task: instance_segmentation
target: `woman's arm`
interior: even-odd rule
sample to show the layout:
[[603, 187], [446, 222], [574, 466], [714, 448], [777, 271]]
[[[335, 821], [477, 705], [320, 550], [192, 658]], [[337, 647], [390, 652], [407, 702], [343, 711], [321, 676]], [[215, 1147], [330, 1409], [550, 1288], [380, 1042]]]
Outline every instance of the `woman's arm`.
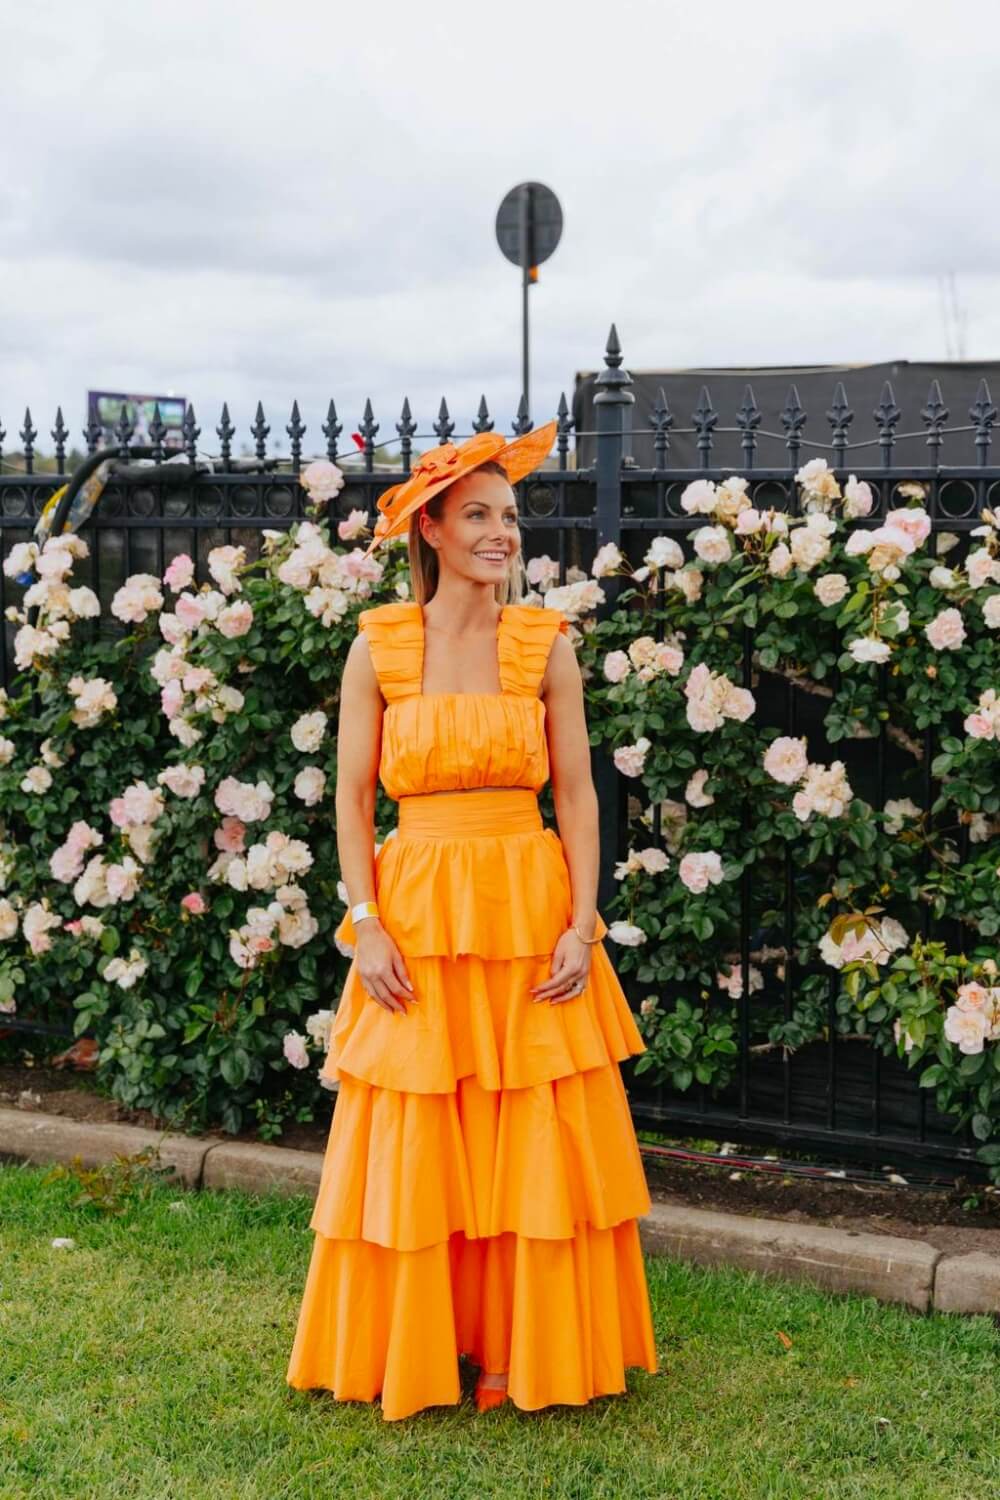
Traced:
[[592, 777], [590, 751], [585, 714], [583, 684], [576, 653], [568, 637], [560, 632], [553, 640], [542, 686], [542, 698], [545, 703], [551, 780], [559, 834], [570, 873], [573, 902], [572, 922], [588, 940], [595, 934], [597, 916], [596, 900], [599, 876], [599, 837], [598, 804]]
[[[366, 637], [360, 632], [349, 648], [342, 676], [337, 745], [337, 779], [335, 799], [336, 832], [339, 862], [351, 905], [376, 898], [374, 871], [374, 817], [381, 744], [383, 702]], [[355, 962], [363, 988], [384, 1008], [405, 1013], [403, 998], [415, 999], [401, 954], [377, 915], [369, 915], [358, 923]]]
[[348, 650], [341, 682], [337, 746], [337, 775], [335, 799], [336, 833], [341, 874], [348, 890], [350, 905], [376, 898], [374, 879], [374, 819], [378, 768], [380, 756], [383, 703], [367, 640], [360, 631]]

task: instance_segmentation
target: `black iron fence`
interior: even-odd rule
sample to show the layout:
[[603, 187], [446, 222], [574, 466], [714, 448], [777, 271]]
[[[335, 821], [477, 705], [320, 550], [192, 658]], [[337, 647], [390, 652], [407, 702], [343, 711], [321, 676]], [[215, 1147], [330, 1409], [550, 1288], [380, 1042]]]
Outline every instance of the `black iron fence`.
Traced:
[[[903, 414], [887, 381], [864, 436], [850, 436], [855, 418], [845, 381], [837, 380], [818, 437], [792, 383], [774, 426], [767, 426], [749, 384], [729, 426], [704, 387], [688, 425], [679, 425], [662, 391], [645, 410], [638, 408], [614, 327], [590, 404], [559, 400], [553, 464], [519, 483], [518, 492], [527, 559], [545, 553], [558, 563], [560, 584], [572, 567], [589, 574], [596, 549], [612, 541], [638, 567], [653, 535], [682, 536], [705, 519], [683, 512], [679, 497], [692, 478], [722, 479], [734, 471], [714, 458], [719, 437], [737, 438], [754, 504], [798, 513], [796, 471], [809, 457], [824, 456], [841, 479], [852, 473], [868, 482], [877, 498], [870, 524], [885, 518], [901, 481], [922, 480], [933, 528], [959, 534], [963, 552], [981, 509], [1000, 500], [1000, 467], [990, 462], [996, 410], [983, 378], [961, 422], [952, 424], [939, 381], [933, 380], [920, 412]], [[288, 424], [289, 458], [281, 460], [268, 454], [269, 423], [259, 405], [251, 429], [253, 456], [234, 457], [235, 428], [224, 405], [208, 464], [194, 410], [185, 416], [182, 474], [168, 483], [132, 467], [109, 483], [86, 529], [91, 555], [74, 569], [74, 582], [90, 584], [104, 605], [103, 629], [119, 629], [106, 610], [114, 591], [135, 571], [161, 574], [174, 555], [188, 551], [204, 579], [206, 554], [216, 546], [236, 543], [255, 556], [264, 529], [289, 527], [301, 515], [305, 494], [296, 477], [316, 452], [340, 464], [348, 478], [335, 503], [339, 516], [360, 508], [374, 518], [377, 496], [409, 470], [414, 448], [463, 437], [443, 401], [431, 433], [420, 433], [405, 400], [393, 440], [380, 439], [370, 400], [359, 425], [360, 450], [340, 452], [343, 426], [331, 401], [319, 450], [305, 447], [306, 428], [294, 403]], [[684, 1093], [648, 1086], [624, 1064], [636, 1122], [653, 1128], [796, 1145], [880, 1162], [901, 1157], [971, 1167], [977, 1145], [968, 1129], [959, 1135], [900, 1061], [836, 1034], [837, 973], [822, 965], [797, 966], [788, 941], [781, 1002], [786, 1020], [792, 1015], [798, 985], [809, 972], [829, 975], [827, 1037], [793, 1052], [752, 1046], [749, 984], [738, 1001], [740, 1062], [732, 1085], [718, 1093], [697, 1085]], [[29, 536], [46, 501], [66, 479], [68, 434], [60, 409], [53, 430], [55, 472], [39, 471], [30, 411], [20, 429], [21, 447], [4, 461], [0, 428], [0, 555]], [[602, 859], [598, 903], [604, 911], [619, 889], [613, 873], [627, 846], [627, 790], [607, 754], [597, 750], [592, 767], [599, 800]], [[853, 784], [877, 809], [884, 806], [895, 770], [884, 724]], [[800, 734], [811, 707], [799, 684], [777, 677], [768, 686], [768, 721]], [[14, 625], [5, 615], [22, 591], [0, 572], [0, 614], [4, 619], [3, 682], [11, 677]], [[740, 972], [751, 974], [750, 871], [741, 878]], [[924, 807], [934, 802], [934, 731], [927, 730], [922, 749]], [[795, 873], [790, 855], [773, 906], [783, 906], [791, 933]], [[753, 633], [747, 629], [742, 642], [743, 686], [768, 677], [755, 665]], [[672, 438], [683, 436], [698, 455], [697, 467], [670, 467]], [[895, 463], [897, 444], [922, 436], [927, 463]], [[762, 439], [782, 445], [787, 462], [760, 468], [756, 457]], [[651, 441], [656, 467], [639, 467], [631, 456], [636, 437]], [[154, 461], [170, 458], [156, 421], [149, 432]], [[601, 616], [613, 607], [623, 581], [607, 576]], [[127, 461], [131, 432], [124, 418], [114, 440]], [[517, 434], [533, 427], [523, 401], [511, 428]], [[483, 400], [471, 430], [495, 427]], [[88, 454], [98, 451], [99, 428], [84, 430]], [[661, 841], [659, 806], [653, 813], [650, 843]], [[594, 454], [588, 468], [575, 467], [580, 451]], [[960, 462], [942, 464], [945, 441]], [[924, 910], [923, 937], [937, 936]], [[809, 731], [822, 740], [821, 719]]]

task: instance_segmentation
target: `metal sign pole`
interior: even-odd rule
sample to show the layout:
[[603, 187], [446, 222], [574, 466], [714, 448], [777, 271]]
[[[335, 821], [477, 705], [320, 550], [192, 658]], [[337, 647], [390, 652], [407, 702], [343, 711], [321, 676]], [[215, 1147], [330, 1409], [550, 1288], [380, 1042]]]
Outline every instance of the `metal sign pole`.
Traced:
[[522, 388], [526, 412], [531, 412], [529, 388], [529, 305], [530, 233], [531, 189], [529, 184], [525, 183], [520, 188], [520, 242], [522, 277]]
[[526, 180], [507, 193], [497, 213], [496, 230], [498, 243], [504, 257], [521, 268], [522, 312], [522, 392], [526, 411], [530, 414], [530, 371], [529, 290], [531, 283], [537, 279], [537, 267], [550, 256], [558, 244], [562, 230], [562, 213], [556, 196], [543, 184]]

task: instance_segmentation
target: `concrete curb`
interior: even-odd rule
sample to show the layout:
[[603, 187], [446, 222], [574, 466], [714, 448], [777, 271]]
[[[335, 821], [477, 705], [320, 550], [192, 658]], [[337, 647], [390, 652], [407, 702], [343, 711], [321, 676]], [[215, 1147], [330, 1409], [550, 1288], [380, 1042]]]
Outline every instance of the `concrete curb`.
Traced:
[[88, 1168], [111, 1162], [116, 1154], [132, 1155], [159, 1143], [161, 1164], [175, 1167], [178, 1179], [188, 1188], [198, 1188], [201, 1184], [204, 1159], [211, 1144], [180, 1134], [163, 1134], [148, 1129], [117, 1123], [92, 1124], [35, 1111], [0, 1108], [0, 1160], [19, 1160], [36, 1164], [69, 1163], [77, 1154]]
[[[726, 1264], [815, 1284], [829, 1291], [862, 1293], [927, 1312], [934, 1305], [935, 1273], [944, 1252], [907, 1238], [697, 1209], [668, 1204], [654, 1204], [654, 1212], [639, 1222], [644, 1249], [708, 1265]], [[1000, 1257], [981, 1256], [994, 1265], [993, 1303], [976, 1311], [1000, 1310]]]
[[[948, 1254], [917, 1240], [653, 1202], [651, 1212], [638, 1221], [643, 1250], [706, 1265], [729, 1265], [815, 1285], [830, 1291], [868, 1295], [924, 1312], [931, 1310], [964, 1314], [1000, 1314], [1000, 1257], [981, 1252]], [[319, 1188], [324, 1154], [271, 1145], [204, 1140], [120, 1124], [92, 1124], [37, 1112], [0, 1107], [0, 1162], [69, 1163], [77, 1154], [88, 1167], [111, 1161], [116, 1153], [131, 1155], [158, 1143], [162, 1164], [175, 1167], [179, 1183], [193, 1190], [237, 1188], [249, 1192], [313, 1193]]]
[[211, 1146], [205, 1159], [202, 1187], [212, 1189], [237, 1188], [247, 1192], [278, 1191], [288, 1194], [318, 1190], [322, 1170], [323, 1154], [272, 1145], [232, 1142]]

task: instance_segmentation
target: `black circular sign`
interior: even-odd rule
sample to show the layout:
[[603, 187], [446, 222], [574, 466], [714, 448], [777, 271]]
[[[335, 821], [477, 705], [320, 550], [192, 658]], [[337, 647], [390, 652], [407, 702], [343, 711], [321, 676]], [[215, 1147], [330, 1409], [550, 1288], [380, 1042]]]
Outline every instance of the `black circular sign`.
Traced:
[[501, 251], [508, 260], [519, 267], [537, 266], [550, 257], [560, 241], [563, 224], [562, 211], [558, 200], [552, 190], [538, 182], [524, 182], [511, 189], [503, 199], [496, 216], [496, 237]]

